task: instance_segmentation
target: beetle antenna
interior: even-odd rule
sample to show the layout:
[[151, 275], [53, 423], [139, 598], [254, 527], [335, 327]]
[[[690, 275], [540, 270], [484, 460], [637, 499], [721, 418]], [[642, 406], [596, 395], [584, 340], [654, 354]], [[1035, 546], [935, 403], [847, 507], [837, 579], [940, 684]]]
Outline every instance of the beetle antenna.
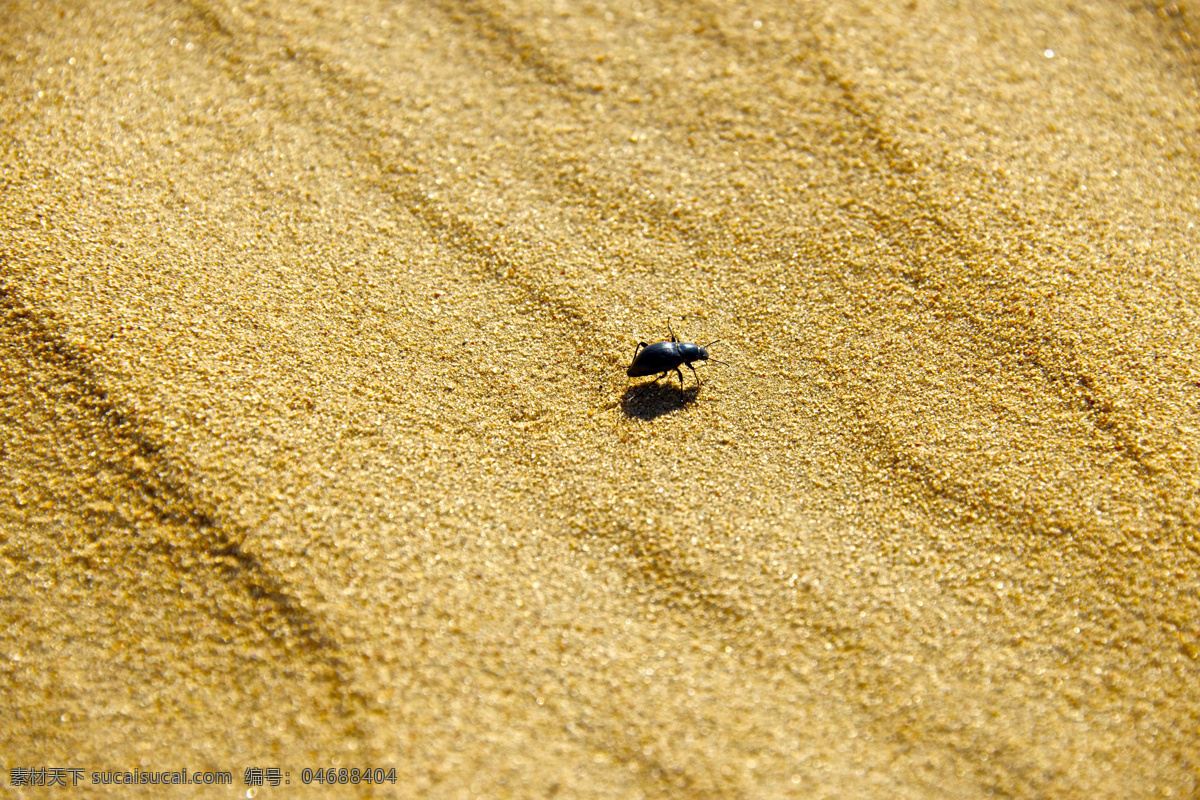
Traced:
[[709, 347], [714, 344], [723, 342], [721, 341], [723, 340], [715, 340], [713, 341], [701, 346], [706, 348]]

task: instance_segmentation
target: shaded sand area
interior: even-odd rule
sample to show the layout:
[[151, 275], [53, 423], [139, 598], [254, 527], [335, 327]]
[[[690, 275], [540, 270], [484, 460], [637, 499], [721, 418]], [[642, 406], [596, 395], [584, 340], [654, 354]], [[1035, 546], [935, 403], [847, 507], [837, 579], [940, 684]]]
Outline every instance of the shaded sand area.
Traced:
[[[175, 787], [160, 797], [245, 797], [244, 768], [282, 766], [293, 782], [258, 797], [300, 797], [303, 767], [394, 767], [397, 783], [323, 790], [328, 796], [780, 798], [1197, 797], [1200, 766], [1200, 281], [1200, 105], [1194, 5], [1119, 3], [829, 3], [221, 2], [4, 3], [0, 18], [3, 154], [0, 205], [0, 516], [0, 768], [63, 766], [91, 770], [231, 770], [233, 788]], [[722, 340], [681, 403], [675, 375], [639, 395], [624, 373], [637, 341], [664, 339], [667, 317], [687, 341]]]

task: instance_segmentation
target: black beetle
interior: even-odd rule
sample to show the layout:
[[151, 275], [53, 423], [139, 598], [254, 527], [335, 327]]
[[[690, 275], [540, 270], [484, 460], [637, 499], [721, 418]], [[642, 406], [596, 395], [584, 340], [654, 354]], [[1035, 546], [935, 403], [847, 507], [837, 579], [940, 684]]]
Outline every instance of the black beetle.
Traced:
[[[668, 330], [671, 337], [670, 341], [654, 343], [639, 342], [635, 349], [634, 359], [626, 372], [629, 377], [639, 377], [661, 373], [649, 386], [658, 381], [673, 369], [680, 377], [680, 391], [682, 400], [684, 381], [680, 366], [685, 364], [692, 370], [698, 386], [700, 382], [692, 362], [697, 361], [706, 361], [710, 358], [706, 348], [720, 340], [703, 345], [682, 342], [677, 339], [672, 329], [668, 317]], [[717, 363], [726, 363], [712, 359]]]

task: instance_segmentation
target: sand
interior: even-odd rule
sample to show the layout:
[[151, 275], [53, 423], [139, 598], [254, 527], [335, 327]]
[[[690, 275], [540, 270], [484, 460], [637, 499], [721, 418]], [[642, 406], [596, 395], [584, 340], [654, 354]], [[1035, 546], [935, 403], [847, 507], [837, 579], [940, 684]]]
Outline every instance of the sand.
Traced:
[[[74, 796], [285, 797], [1135, 798], [1200, 796], [1200, 363], [1199, 33], [1194, 3], [762, 3], [302, 2], [63, 2], [0, 6], [0, 317], [0, 568], [0, 784], [19, 768], [82, 769]], [[667, 324], [723, 361], [645, 389], [624, 374], [637, 342], [664, 340]], [[232, 787], [92, 787], [92, 771], [230, 771]], [[304, 787], [304, 768], [394, 769], [395, 783]], [[291, 785], [247, 787], [249, 767], [280, 767]]]

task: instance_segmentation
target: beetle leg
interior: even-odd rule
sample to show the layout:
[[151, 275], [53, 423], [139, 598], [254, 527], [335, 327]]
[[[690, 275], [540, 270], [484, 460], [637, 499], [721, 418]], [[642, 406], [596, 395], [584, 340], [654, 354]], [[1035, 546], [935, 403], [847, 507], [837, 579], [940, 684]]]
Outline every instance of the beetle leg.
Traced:
[[633, 358], [635, 362], [639, 353], [641, 348], [649, 347], [649, 345], [643, 341], [644, 342], [639, 342], [635, 349], [635, 354]]
[[675, 369], [680, 379], [680, 385], [681, 401], [684, 396], [684, 391], [683, 387], [684, 385], [684, 381], [681, 370], [677, 366]]
[[671, 327], [670, 323], [670, 319], [668, 316], [668, 329], [671, 337], [671, 341], [676, 342], [678, 341]]
[[698, 387], [700, 383], [698, 376], [698, 374], [695, 369], [691, 362], [687, 362], [687, 364], [693, 373], [695, 377]]
[[641, 386], [638, 389], [631, 397], [632, 400], [635, 397], [639, 396], [651, 386], [655, 384], [667, 374], [664, 372], [658, 376], [652, 381]]

